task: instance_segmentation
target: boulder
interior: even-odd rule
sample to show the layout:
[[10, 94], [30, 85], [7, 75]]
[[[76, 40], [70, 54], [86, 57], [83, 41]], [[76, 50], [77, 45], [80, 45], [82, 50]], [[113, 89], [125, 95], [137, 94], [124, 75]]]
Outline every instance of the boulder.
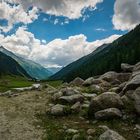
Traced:
[[90, 86], [92, 83], [94, 79], [95, 78], [91, 77], [87, 79], [83, 82], [83, 86]]
[[100, 134], [99, 140], [125, 140], [125, 138], [121, 136], [121, 135], [114, 131], [109, 129], [110, 130], [105, 131], [101, 136]]
[[133, 71], [134, 65], [131, 65], [124, 63], [121, 64], [121, 69], [125, 72], [132, 72]]
[[65, 115], [65, 112], [66, 106], [58, 104], [54, 106], [50, 109], [50, 114], [56, 116], [61, 116]]
[[82, 95], [89, 100], [90, 100], [95, 97], [98, 95], [93, 93], [94, 94], [84, 93]]
[[129, 80], [132, 74], [133, 73], [118, 73], [118, 77], [117, 78], [121, 83], [125, 82]]
[[76, 94], [76, 95], [67, 96], [63, 96], [58, 99], [58, 101], [62, 104], [73, 104], [77, 102], [83, 102], [84, 100], [84, 96], [80, 94]]
[[58, 92], [56, 93], [52, 96], [52, 100], [55, 101], [57, 101], [61, 96], [62, 98], [63, 94], [62, 92]]
[[76, 103], [72, 106], [71, 107], [72, 112], [75, 113], [79, 113], [81, 109], [81, 104], [82, 103], [78, 102]]
[[77, 94], [79, 94], [79, 91], [77, 89], [69, 87], [65, 87], [67, 88], [62, 88], [60, 91], [62, 92], [64, 96], [69, 96]]
[[103, 88], [101, 86], [97, 85], [91, 85], [90, 88], [91, 92], [97, 93], [101, 93], [103, 90]]
[[134, 93], [134, 105], [136, 110], [139, 115], [140, 115], [140, 86], [139, 89], [138, 87]]
[[76, 78], [72, 81], [71, 80], [70, 84], [76, 86], [81, 86], [84, 82], [84, 80], [78, 77]]
[[109, 72], [108, 72], [100, 76], [100, 79], [104, 80], [111, 83], [114, 82], [116, 82], [116, 80], [118, 77], [118, 73], [114, 72], [115, 71], [111, 71]]
[[138, 87], [140, 86], [140, 75], [137, 75], [134, 77], [129, 81], [128, 82], [125, 86], [123, 90], [124, 93], [129, 90], [134, 90]]
[[111, 119], [118, 118], [122, 117], [122, 114], [120, 110], [116, 108], [107, 108], [109, 109], [102, 110], [95, 113], [95, 118], [99, 120], [106, 120]]
[[113, 92], [106, 92], [92, 99], [89, 107], [89, 116], [90, 114], [92, 117], [95, 112], [109, 108], [121, 108], [123, 107], [123, 103], [120, 96], [117, 94]]
[[133, 71], [140, 71], [140, 62], [138, 62], [134, 67]]
[[66, 132], [68, 134], [77, 134], [78, 132], [78, 130], [74, 129], [67, 129]]

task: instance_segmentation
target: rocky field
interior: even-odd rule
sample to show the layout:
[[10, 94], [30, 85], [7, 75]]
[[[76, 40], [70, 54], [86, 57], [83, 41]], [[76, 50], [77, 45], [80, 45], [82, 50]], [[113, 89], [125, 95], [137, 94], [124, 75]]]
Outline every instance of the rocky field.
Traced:
[[53, 87], [45, 83], [40, 85], [28, 88], [16, 89], [0, 94], [0, 139], [3, 140], [42, 140], [40, 139], [47, 140], [140, 140], [140, 117], [139, 119], [140, 111], [140, 63], [133, 66], [128, 64], [121, 64], [122, 72], [118, 73], [114, 72], [108, 72], [103, 75], [89, 78], [85, 80], [78, 78], [69, 83], [64, 83], [57, 87]]

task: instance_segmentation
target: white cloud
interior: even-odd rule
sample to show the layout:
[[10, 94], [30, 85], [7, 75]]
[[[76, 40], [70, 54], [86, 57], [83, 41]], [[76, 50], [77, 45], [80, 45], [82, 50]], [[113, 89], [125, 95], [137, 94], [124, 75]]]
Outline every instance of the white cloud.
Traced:
[[114, 15], [112, 20], [114, 25], [114, 28], [118, 30], [130, 30], [134, 28], [137, 24], [140, 24], [140, 0], [116, 0], [115, 2], [114, 11]]
[[94, 30], [104, 32], [107, 30], [103, 28], [98, 28]]
[[16, 32], [16, 33], [10, 36], [5, 37], [2, 35], [0, 35], [0, 39], [1, 45], [2, 45], [9, 50], [17, 54], [21, 55], [26, 58], [28, 58], [37, 62], [45, 66], [46, 67], [51, 67], [49, 66], [55, 67], [53, 66], [61, 67], [66, 65], [78, 59], [83, 56], [88, 54], [95, 50], [98, 47], [106, 43], [111, 43], [111, 42], [121, 36], [117, 35], [114, 35], [102, 40], [97, 40], [93, 42], [88, 42], [86, 36], [82, 34], [73, 36], [71, 36], [67, 39], [64, 40], [60, 39], [56, 39], [52, 41], [47, 44], [45, 44], [45, 41], [41, 41], [35, 38], [33, 34], [27, 31], [25, 27], [20, 27]]
[[25, 9], [27, 9], [31, 6], [35, 6], [41, 9], [46, 13], [51, 15], [62, 16], [68, 17], [70, 19], [76, 19], [81, 17], [83, 13], [84, 9], [89, 8], [90, 10], [94, 10], [95, 9], [97, 4], [103, 2], [103, 0], [33, 0], [35, 1], [31, 0], [17, 0], [17, 2], [21, 4]]
[[0, 19], [4, 19], [8, 21], [8, 26], [0, 26], [0, 30], [4, 31], [2, 32], [7, 32], [12, 29], [13, 25], [16, 23], [22, 23], [27, 24], [31, 23], [36, 19], [38, 18], [37, 11], [38, 13], [38, 9], [35, 7], [34, 7], [30, 10], [25, 11], [21, 5], [14, 5], [8, 4], [8, 3], [4, 1], [0, 1]]

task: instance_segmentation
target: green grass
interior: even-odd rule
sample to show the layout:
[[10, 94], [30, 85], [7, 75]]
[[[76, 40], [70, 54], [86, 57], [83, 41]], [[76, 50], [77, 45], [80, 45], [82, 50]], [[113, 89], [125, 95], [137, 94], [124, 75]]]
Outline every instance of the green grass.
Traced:
[[28, 81], [26, 78], [18, 76], [13, 76], [7, 75], [5, 76], [1, 76], [0, 79], [0, 92], [4, 92], [11, 89], [15, 88], [26, 87], [30, 86], [34, 83], [32, 81]]
[[63, 81], [59, 80], [57, 81], [47, 81], [47, 85], [48, 83], [49, 85], [54, 87], [58, 87], [62, 85]]

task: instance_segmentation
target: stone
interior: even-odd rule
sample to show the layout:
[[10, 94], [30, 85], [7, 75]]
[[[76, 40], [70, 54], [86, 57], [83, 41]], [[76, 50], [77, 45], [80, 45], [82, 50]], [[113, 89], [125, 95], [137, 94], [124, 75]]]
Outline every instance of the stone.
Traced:
[[79, 91], [77, 89], [69, 87], [65, 87], [67, 88], [62, 88], [60, 91], [62, 92], [64, 96], [69, 96], [77, 94], [79, 94]]
[[79, 134], [75, 134], [72, 138], [72, 140], [79, 140], [80, 139], [80, 135]]
[[129, 90], [134, 90], [140, 86], [140, 75], [137, 75], [134, 77], [129, 81], [128, 82], [125, 86], [123, 90], [124, 93]]
[[65, 115], [65, 110], [66, 106], [58, 104], [54, 106], [53, 106], [50, 111], [50, 114], [56, 116], [61, 116]]
[[71, 80], [70, 85], [79, 86], [81, 86], [84, 82], [84, 80], [78, 77], [76, 78], [72, 81]]
[[66, 132], [68, 134], [74, 134], [78, 133], [78, 130], [74, 129], [67, 129]]
[[121, 65], [121, 69], [125, 72], [132, 72], [134, 67], [134, 65], [130, 65], [126, 63], [122, 63]]
[[92, 99], [89, 107], [89, 115], [93, 116], [95, 112], [109, 108], [119, 108], [119, 109], [123, 107], [123, 103], [120, 96], [117, 94], [113, 92], [106, 92]]
[[71, 108], [72, 112], [77, 113], [79, 113], [81, 109], [81, 103], [79, 102], [75, 103]]
[[90, 88], [91, 92], [97, 93], [101, 93], [103, 90], [103, 88], [101, 86], [97, 85], [91, 85]]
[[116, 108], [107, 108], [109, 109], [102, 110], [95, 113], [95, 119], [100, 120], [106, 120], [111, 119], [118, 118], [122, 117], [122, 114], [120, 110]]
[[140, 86], [139, 89], [138, 87], [134, 93], [134, 105], [136, 110], [139, 115], [140, 115]]
[[91, 100], [91, 99], [96, 97], [98, 95], [93, 93], [94, 94], [84, 93], [82, 95], [89, 100]]
[[83, 82], [83, 86], [88, 86], [92, 85], [94, 79], [95, 78], [91, 77], [87, 79]]
[[57, 101], [61, 96], [62, 98], [63, 94], [62, 92], [58, 92], [56, 93], [52, 96], [52, 100], [55, 101]]
[[94, 135], [96, 131], [95, 129], [88, 129], [87, 132], [88, 135]]
[[63, 104], [73, 104], [77, 102], [78, 102], [82, 103], [84, 100], [84, 96], [80, 94], [76, 94], [76, 95], [67, 96], [63, 96], [58, 99], [59, 102]]
[[102, 134], [100, 135], [99, 140], [127, 140], [125, 138], [116, 132], [112, 130], [108, 130], [106, 131]]
[[93, 140], [95, 139], [91, 136], [89, 136], [88, 135], [87, 140]]

